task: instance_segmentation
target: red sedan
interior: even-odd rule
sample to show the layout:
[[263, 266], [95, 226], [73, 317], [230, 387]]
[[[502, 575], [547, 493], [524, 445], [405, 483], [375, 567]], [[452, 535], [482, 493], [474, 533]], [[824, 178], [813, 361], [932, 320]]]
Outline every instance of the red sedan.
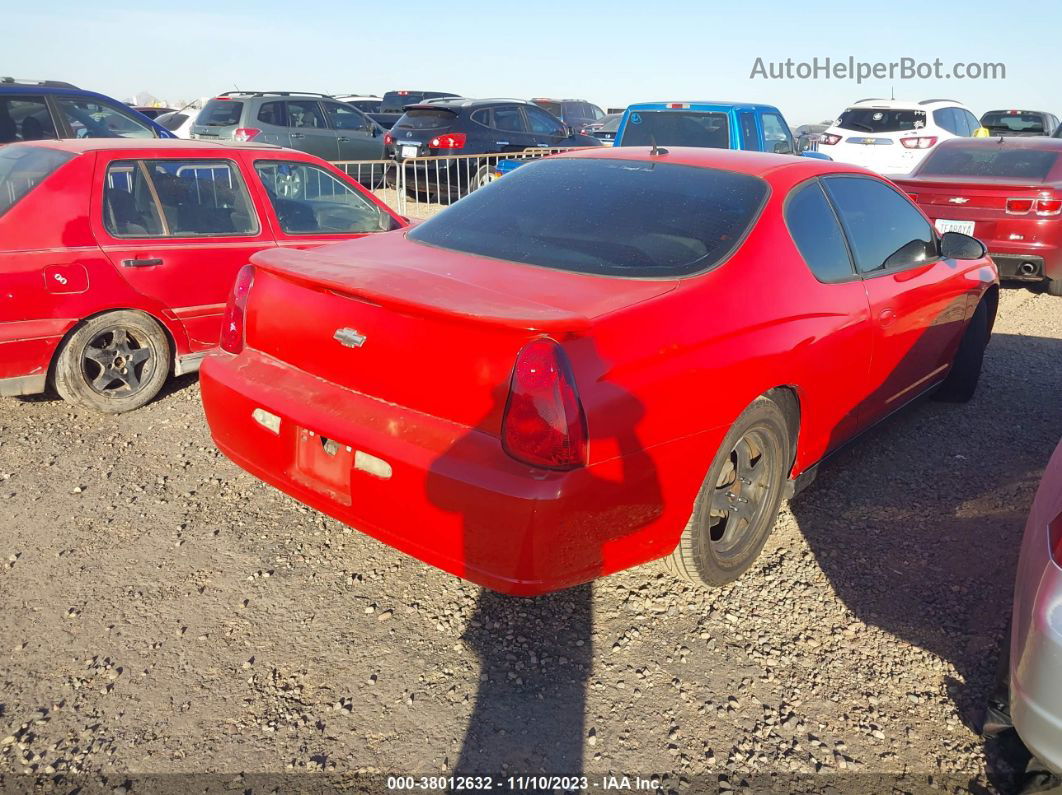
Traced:
[[219, 449], [247, 470], [291, 495], [411, 555], [489, 588], [521, 596], [548, 592], [667, 555], [678, 574], [713, 585], [731, 582], [752, 564], [773, 526], [781, 499], [809, 480], [816, 464], [839, 445], [930, 390], [957, 401], [972, 397], [997, 306], [998, 274], [979, 241], [954, 233], [939, 235], [906, 195], [872, 172], [824, 161], [718, 150], [625, 148], [582, 151], [529, 163], [414, 228], [307, 252], [263, 251], [238, 275], [219, 354], [207, 357], [201, 379], [206, 416]]
[[985, 242], [1004, 279], [1044, 282], [1050, 295], [1062, 296], [1062, 139], [1039, 137], [1000, 137], [988, 139], [960, 138], [942, 142], [910, 175], [896, 179], [934, 222], [939, 232], [956, 231], [977, 237]]
[[0, 396], [43, 393], [50, 380], [62, 397], [83, 406], [111, 412], [131, 410], [153, 399], [169, 375], [195, 371], [206, 352], [217, 346], [225, 302], [238, 271], [253, 253], [270, 248], [304, 248], [408, 225], [355, 182], [329, 164], [302, 153], [261, 145], [234, 146], [173, 140], [87, 139], [11, 144], [0, 151]]

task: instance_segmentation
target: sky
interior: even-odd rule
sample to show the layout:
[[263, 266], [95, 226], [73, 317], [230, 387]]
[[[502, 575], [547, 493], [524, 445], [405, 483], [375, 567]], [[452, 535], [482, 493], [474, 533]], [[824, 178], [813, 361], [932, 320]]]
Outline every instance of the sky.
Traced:
[[[51, 0], [47, 3], [23, 3], [3, 10], [6, 31], [0, 74], [23, 78], [64, 80], [124, 100], [144, 91], [165, 100], [192, 99], [233, 89], [379, 94], [392, 89], [440, 90], [472, 97], [565, 97], [586, 99], [608, 108], [641, 101], [702, 99], [754, 101], [777, 105], [793, 126], [834, 118], [849, 104], [866, 96], [905, 99], [949, 98], [964, 102], [976, 115], [995, 108], [1046, 110], [1062, 116], [1057, 32], [1062, 26], [1062, 3], [1021, 0], [934, 0], [851, 3], [843, 0], [727, 2], [685, 0], [589, 2], [488, 3], [477, 0], [311, 0], [171, 0], [165, 3], [125, 0]], [[956, 64], [1004, 63], [1006, 79], [840, 79], [836, 77], [767, 79], [751, 76], [755, 63], [808, 62], [815, 58], [846, 62], [942, 61], [945, 74]]]

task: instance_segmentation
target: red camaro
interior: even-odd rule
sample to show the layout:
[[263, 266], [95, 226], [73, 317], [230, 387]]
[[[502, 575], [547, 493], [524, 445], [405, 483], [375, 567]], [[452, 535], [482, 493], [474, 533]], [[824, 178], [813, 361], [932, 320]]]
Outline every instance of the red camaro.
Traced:
[[543, 594], [666, 555], [677, 573], [711, 585], [732, 581], [753, 563], [773, 525], [782, 499], [809, 479], [818, 461], [854, 435], [932, 389], [956, 401], [972, 397], [996, 310], [999, 276], [980, 242], [957, 233], [938, 235], [922, 213], [888, 181], [855, 167], [810, 159], [717, 150], [625, 148], [583, 151], [529, 163], [415, 228], [306, 252], [264, 251], [240, 272], [228, 309], [220, 352], [204, 362], [201, 395], [218, 448], [244, 468], [289, 494], [411, 555], [492, 589], [519, 595]]
[[62, 397], [84, 406], [114, 412], [136, 408], [153, 398], [170, 374], [195, 371], [206, 352], [217, 345], [225, 302], [237, 273], [253, 253], [269, 248], [303, 248], [407, 225], [350, 178], [321, 160], [298, 152], [260, 145], [233, 146], [173, 140], [88, 139], [13, 144], [0, 148], [0, 396], [43, 393], [50, 379]]
[[908, 177], [897, 178], [896, 182], [911, 195], [940, 231], [957, 231], [983, 239], [1003, 278], [1046, 283], [1047, 292], [1062, 297], [1062, 139], [1041, 137], [1000, 137], [987, 139], [958, 138], [942, 142]]

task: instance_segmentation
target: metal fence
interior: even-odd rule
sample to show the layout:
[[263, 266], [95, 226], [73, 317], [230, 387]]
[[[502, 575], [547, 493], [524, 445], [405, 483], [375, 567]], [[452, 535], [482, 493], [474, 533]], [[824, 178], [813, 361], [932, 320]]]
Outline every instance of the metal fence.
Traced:
[[371, 190], [401, 215], [421, 219], [429, 217], [455, 201], [496, 178], [500, 161], [522, 161], [541, 158], [558, 152], [571, 151], [573, 147], [553, 148], [533, 148], [509, 153], [435, 156], [418, 156], [385, 161], [337, 161], [333, 164]]

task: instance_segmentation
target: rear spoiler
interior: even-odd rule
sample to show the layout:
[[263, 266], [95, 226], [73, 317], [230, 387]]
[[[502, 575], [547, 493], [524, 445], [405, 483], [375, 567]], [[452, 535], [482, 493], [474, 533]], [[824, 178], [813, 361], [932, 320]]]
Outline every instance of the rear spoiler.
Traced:
[[914, 188], [921, 187], [926, 189], [951, 190], [971, 189], [980, 190], [1043, 190], [1052, 184], [1044, 181], [1031, 183], [1027, 182], [1018, 183], [1004, 177], [996, 179], [982, 177], [950, 177], [945, 175], [920, 177], [904, 175], [895, 175], [886, 177], [896, 184]]

